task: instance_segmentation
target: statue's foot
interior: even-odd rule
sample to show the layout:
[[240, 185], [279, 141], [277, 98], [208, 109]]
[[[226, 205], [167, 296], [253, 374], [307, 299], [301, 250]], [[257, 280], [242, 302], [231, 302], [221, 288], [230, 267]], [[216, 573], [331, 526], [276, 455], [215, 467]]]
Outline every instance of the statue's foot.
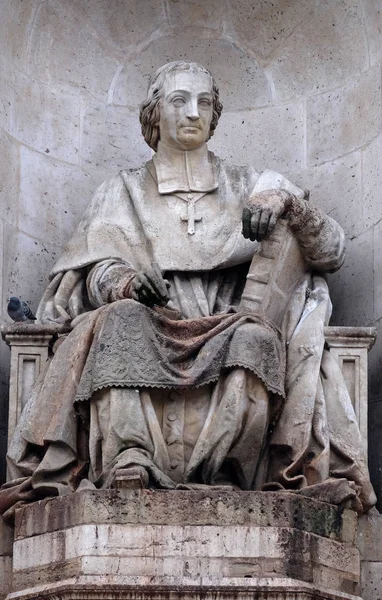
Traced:
[[148, 487], [149, 481], [149, 476], [147, 471], [144, 467], [140, 466], [136, 466], [134, 467], [130, 467], [117, 469], [115, 473], [114, 480], [114, 486], [116, 489], [131, 490], [135, 490], [144, 489]]

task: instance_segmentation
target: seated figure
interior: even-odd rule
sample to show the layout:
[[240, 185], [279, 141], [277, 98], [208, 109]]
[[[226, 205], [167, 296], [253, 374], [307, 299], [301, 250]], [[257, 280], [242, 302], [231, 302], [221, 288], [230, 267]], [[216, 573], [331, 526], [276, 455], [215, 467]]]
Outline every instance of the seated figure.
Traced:
[[[123, 171], [100, 186], [58, 262], [36, 315], [41, 322], [71, 322], [71, 332], [62, 338], [44, 379], [38, 382], [20, 420], [7, 457], [11, 481], [0, 490], [0, 511], [9, 517], [17, 504], [91, 487], [108, 488], [115, 486], [118, 470], [138, 478], [142, 486], [181, 490], [201, 486], [226, 486], [239, 490], [283, 489], [354, 507], [361, 513], [375, 504], [357, 422], [338, 366], [324, 346], [324, 328], [330, 316], [331, 305], [324, 273], [338, 270], [344, 259], [344, 234], [338, 223], [308, 202], [305, 192], [275, 173], [261, 174], [251, 167], [231, 166], [208, 151], [206, 143], [216, 128], [222, 108], [211, 72], [196, 63], [174, 62], [161, 67], [153, 77], [140, 116], [144, 138], [156, 154], [141, 168]], [[304, 267], [296, 268], [287, 255], [270, 257], [276, 263], [282, 259], [281, 277], [288, 276], [293, 289], [279, 309], [279, 321], [263, 311], [242, 301], [244, 288], [255, 280], [265, 288], [271, 284], [263, 272], [264, 246], [282, 221], [297, 245]], [[276, 288], [270, 295], [273, 302], [279, 301]]]

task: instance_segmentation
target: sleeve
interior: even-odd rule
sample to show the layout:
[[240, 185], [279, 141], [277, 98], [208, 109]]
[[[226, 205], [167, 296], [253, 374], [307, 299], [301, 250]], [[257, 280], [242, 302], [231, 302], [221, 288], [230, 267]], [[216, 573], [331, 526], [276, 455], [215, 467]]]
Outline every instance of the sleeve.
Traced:
[[94, 308], [126, 298], [131, 298], [131, 293], [130, 288], [136, 272], [127, 262], [112, 259], [108, 259], [99, 262], [92, 266], [87, 276], [86, 283], [87, 291], [90, 303]]
[[345, 235], [340, 225], [333, 219], [317, 208], [313, 206], [307, 201], [294, 197], [288, 210], [287, 215], [290, 227], [297, 239], [308, 263], [315, 269], [320, 271], [333, 272], [339, 269], [344, 262], [345, 254]]

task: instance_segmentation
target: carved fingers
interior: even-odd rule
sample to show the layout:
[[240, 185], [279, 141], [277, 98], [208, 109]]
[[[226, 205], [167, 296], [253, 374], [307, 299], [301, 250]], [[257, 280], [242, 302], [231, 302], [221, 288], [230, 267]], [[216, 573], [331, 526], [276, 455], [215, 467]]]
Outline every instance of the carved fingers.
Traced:
[[253, 241], [260, 241], [269, 236], [272, 232], [278, 220], [286, 211], [290, 200], [292, 196], [286, 190], [268, 190], [253, 194], [249, 199], [245, 208], [243, 209], [242, 222], [243, 227], [242, 232], [244, 237]]
[[169, 300], [168, 289], [170, 286], [167, 280], [164, 279], [158, 266], [154, 263], [152, 266], [142, 271], [137, 272], [131, 284], [131, 294], [132, 298], [148, 306], [158, 305], [161, 306], [165, 306]]

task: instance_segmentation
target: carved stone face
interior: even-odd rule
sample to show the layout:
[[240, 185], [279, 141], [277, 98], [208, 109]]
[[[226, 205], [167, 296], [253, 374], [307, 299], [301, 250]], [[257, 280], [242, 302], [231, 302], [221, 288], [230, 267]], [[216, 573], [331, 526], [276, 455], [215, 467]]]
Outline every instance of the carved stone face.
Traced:
[[207, 73], [188, 71], [173, 71], [168, 74], [164, 82], [162, 98], [160, 102], [160, 118], [159, 125], [161, 142], [178, 149], [187, 150], [195, 149], [208, 140], [213, 109], [212, 84], [211, 78]]

